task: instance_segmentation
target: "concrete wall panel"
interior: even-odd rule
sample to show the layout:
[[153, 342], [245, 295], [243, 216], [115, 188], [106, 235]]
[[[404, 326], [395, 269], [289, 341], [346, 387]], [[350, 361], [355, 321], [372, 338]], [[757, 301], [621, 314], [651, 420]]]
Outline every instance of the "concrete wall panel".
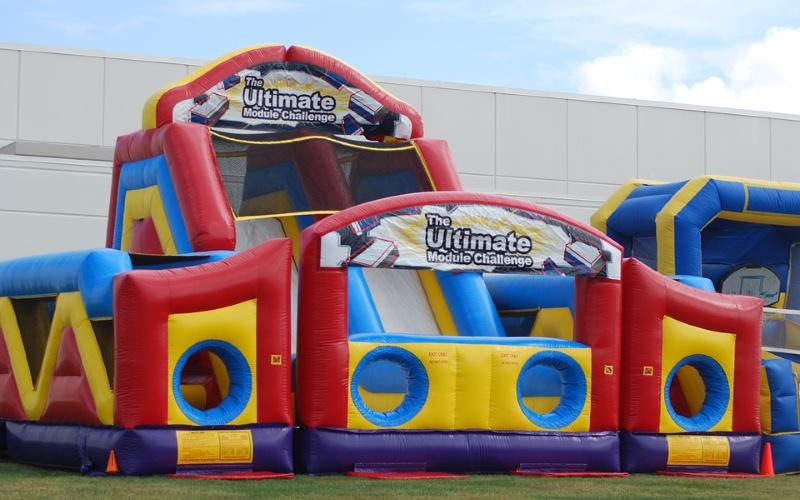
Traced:
[[497, 152], [497, 175], [530, 178], [562, 180], [567, 179], [567, 101], [563, 99], [553, 99], [505, 94], [497, 94], [496, 130]]
[[102, 142], [103, 99], [105, 88], [103, 58], [95, 57], [37, 52], [22, 52], [20, 68], [19, 138], [24, 140], [98, 145]]
[[0, 166], [0, 210], [61, 214], [93, 215], [103, 217], [107, 216], [110, 191], [111, 175], [81, 172], [57, 171], [33, 168], [7, 168]]
[[105, 243], [106, 219], [101, 217], [10, 212], [0, 210], [0, 227], [6, 235], [13, 235], [13, 237], [4, 237], [3, 242], [0, 246], [0, 260], [45, 253], [103, 247]]
[[19, 81], [19, 62], [20, 52], [12, 50], [0, 50], [0, 92], [0, 139], [16, 139], [17, 135], [18, 105]]
[[570, 100], [568, 104], [568, 180], [572, 181], [616, 183], [621, 183], [636, 176], [636, 108], [632, 106], [607, 103]]
[[732, 115], [720, 113], [706, 113], [706, 173], [766, 179], [771, 179], [770, 138], [770, 119], [758, 117]]
[[494, 138], [495, 134], [494, 119], [495, 114], [493, 93], [427, 87], [422, 89], [422, 105], [427, 136], [446, 139], [449, 143], [456, 164], [461, 172], [472, 174], [495, 175], [495, 157]]
[[674, 181], [705, 174], [705, 160], [704, 113], [701, 112], [639, 106], [637, 120], [638, 129], [637, 140], [638, 167], [637, 176], [641, 178]]
[[186, 70], [185, 65], [136, 61], [129, 61], [117, 59], [105, 59], [106, 87], [104, 109], [104, 119], [103, 144], [107, 146], [114, 146], [117, 136], [141, 129], [141, 120], [144, 104], [150, 96], [161, 88], [185, 76]]
[[794, 121], [775, 119], [771, 119], [771, 151], [772, 179], [780, 181], [800, 182], [800, 122]]

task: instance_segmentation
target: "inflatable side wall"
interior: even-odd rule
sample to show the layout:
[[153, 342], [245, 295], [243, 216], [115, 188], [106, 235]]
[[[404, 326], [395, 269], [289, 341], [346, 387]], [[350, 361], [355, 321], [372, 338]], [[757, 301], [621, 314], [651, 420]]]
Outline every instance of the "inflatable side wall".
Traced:
[[694, 469], [699, 471], [758, 472], [760, 437], [759, 411], [760, 301], [751, 297], [719, 295], [695, 289], [668, 279], [633, 258], [624, 262], [623, 333], [622, 419], [624, 468], [632, 472], [648, 472], [673, 469]]
[[[800, 257], [800, 184], [717, 176], [704, 176], [674, 183], [634, 180], [623, 185], [592, 217], [592, 223], [622, 244], [627, 255], [641, 260], [665, 274], [681, 273], [676, 279], [692, 283], [701, 278], [709, 288], [729, 294], [745, 294], [760, 298], [766, 307], [794, 310], [800, 307], [800, 288], [795, 284], [798, 273], [792, 271]], [[787, 312], [765, 310], [763, 320], [761, 394], [761, 423], [766, 440], [772, 443], [775, 471], [783, 472], [800, 470], [800, 449], [797, 445], [796, 350], [800, 344], [800, 332], [795, 315]]]

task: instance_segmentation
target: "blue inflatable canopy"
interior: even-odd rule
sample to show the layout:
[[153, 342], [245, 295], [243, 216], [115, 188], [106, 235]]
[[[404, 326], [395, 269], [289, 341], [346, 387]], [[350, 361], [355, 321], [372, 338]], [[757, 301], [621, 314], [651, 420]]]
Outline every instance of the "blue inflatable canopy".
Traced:
[[787, 307], [789, 272], [793, 258], [793, 244], [800, 242], [800, 184], [716, 176], [702, 176], [679, 182], [670, 183], [636, 180], [625, 183], [592, 217], [592, 225], [601, 230], [623, 245], [626, 257], [636, 257], [664, 274], [700, 276], [710, 279], [718, 291], [760, 296], [768, 306]]

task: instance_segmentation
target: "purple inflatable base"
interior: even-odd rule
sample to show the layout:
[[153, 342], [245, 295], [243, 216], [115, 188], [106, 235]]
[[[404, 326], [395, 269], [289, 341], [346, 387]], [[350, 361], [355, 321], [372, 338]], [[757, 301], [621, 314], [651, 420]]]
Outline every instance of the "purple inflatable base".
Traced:
[[119, 473], [126, 475], [147, 475], [185, 472], [187, 467], [177, 465], [177, 430], [251, 430], [253, 445], [253, 460], [251, 464], [237, 465], [208, 465], [193, 470], [223, 472], [227, 470], [251, 471], [293, 472], [292, 439], [294, 430], [288, 426], [144, 427], [125, 429], [110, 426], [96, 427], [76, 425], [5, 421], [7, 455], [9, 460], [39, 466], [76, 470], [89, 475], [104, 474], [111, 449], [115, 452]]
[[666, 434], [651, 434], [622, 432], [621, 438], [622, 466], [624, 470], [633, 473], [650, 473], [664, 470], [694, 472], [721, 472], [749, 473], [758, 474], [760, 467], [760, 456], [761, 436], [757, 434], [703, 434], [703, 436], [723, 436], [728, 439], [730, 453], [728, 467], [700, 466], [678, 466], [668, 465], [668, 458], [669, 452]]
[[323, 428], [303, 429], [297, 431], [295, 454], [299, 471], [315, 474], [343, 473], [350, 471], [429, 471], [479, 473], [507, 473], [517, 469], [533, 471], [608, 472], [620, 472], [619, 439], [616, 432], [569, 433], [547, 432], [433, 431], [365, 431]]

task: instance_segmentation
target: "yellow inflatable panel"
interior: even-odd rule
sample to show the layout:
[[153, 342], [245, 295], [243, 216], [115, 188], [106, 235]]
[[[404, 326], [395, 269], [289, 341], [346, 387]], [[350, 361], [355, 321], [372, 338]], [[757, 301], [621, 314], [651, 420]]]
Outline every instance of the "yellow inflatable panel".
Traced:
[[[465, 344], [455, 343], [407, 343], [387, 344], [368, 342], [351, 342], [349, 346], [350, 362], [349, 370], [348, 429], [379, 429], [383, 428], [452, 430], [465, 429], [535, 431], [539, 430], [584, 432], [589, 430], [591, 402], [591, 350], [587, 348], [550, 349], [528, 346]], [[542, 410], [542, 418], [550, 418], [554, 403], [563, 397], [533, 397], [536, 401], [524, 400], [518, 393], [517, 385], [520, 374], [530, 358], [540, 353], [553, 354], [569, 358], [585, 383], [574, 387], [582, 406], [575, 408], [574, 417], [559, 428], [538, 426], [525, 412]], [[363, 358], [378, 359], [386, 349], [400, 353], [423, 373], [412, 374], [408, 382], [408, 393], [381, 424], [373, 413], [384, 411], [385, 406], [372, 406], [371, 395], [365, 397], [363, 387], [353, 384], [354, 374]], [[403, 418], [403, 404], [414, 399], [418, 404]], [[414, 390], [423, 391], [427, 386], [427, 396], [423, 399]], [[359, 391], [358, 401], [354, 401], [353, 387]], [[359, 405], [367, 407], [365, 411], [360, 410]]]
[[366, 389], [360, 388], [360, 394], [362, 398], [367, 406], [381, 412], [388, 412], [398, 408], [406, 395], [405, 393], [383, 393], [366, 391]]
[[68, 327], [72, 328], [83, 367], [95, 405], [97, 415], [102, 424], [110, 425], [113, 423], [113, 394], [98, 342], [78, 291], [58, 295], [40, 370], [38, 374], [31, 374], [21, 334], [11, 301], [7, 298], [0, 298], [0, 326], [8, 348], [12, 367], [26, 416], [31, 420], [39, 419], [46, 403], [64, 330]]
[[181, 384], [181, 390], [183, 398], [191, 405], [197, 408], [203, 408], [206, 406], [207, 396], [206, 391], [204, 386], [200, 384]]
[[458, 331], [456, 325], [446, 301], [437, 277], [433, 270], [419, 270], [417, 273], [438, 327], [440, 334], [450, 336], [457, 335]]
[[523, 397], [524, 404], [529, 408], [538, 413], [547, 413], [553, 411], [559, 404], [561, 400], [560, 396], [541, 396], [537, 397]]
[[706, 396], [705, 384], [699, 372], [692, 366], [687, 365], [682, 367], [678, 370], [676, 375], [679, 381], [691, 413], [695, 414], [700, 411]]
[[176, 255], [177, 251], [167, 219], [159, 189], [157, 185], [144, 188], [126, 191], [123, 218], [123, 230], [121, 242], [121, 250], [125, 251], [129, 249], [135, 220], [152, 218], [160, 244], [165, 255]]
[[760, 395], [760, 420], [762, 432], [767, 434], [771, 433], [771, 418], [772, 414], [771, 407], [771, 393], [767, 376], [766, 369], [762, 364], [761, 368]]
[[574, 325], [571, 310], [567, 307], [562, 307], [558, 308], [543, 308], [538, 311], [530, 336], [537, 337], [557, 338], [567, 340], [573, 340], [574, 334]]
[[250, 399], [242, 412], [227, 425], [243, 425], [257, 422], [257, 397], [256, 382], [257, 378], [256, 353], [256, 339], [257, 301], [253, 299], [222, 308], [199, 312], [172, 314], [168, 316], [168, 372], [166, 382], [168, 389], [168, 416], [167, 423], [171, 425], [197, 425], [184, 414], [177, 403], [172, 384], [175, 367], [180, 357], [190, 348], [200, 342], [208, 340], [219, 340], [230, 343], [238, 349], [244, 357], [249, 367], [253, 383]]
[[[667, 397], [666, 384], [670, 371], [686, 357], [699, 354], [710, 358], [718, 363], [724, 372], [729, 388], [729, 394], [727, 404], [720, 420], [712, 427], [703, 432], [730, 432], [732, 428], [732, 412], [733, 378], [735, 362], [734, 356], [736, 341], [735, 334], [707, 330], [684, 323], [668, 316], [664, 316], [662, 323], [663, 330], [662, 347], [662, 371], [661, 392], [662, 390], [659, 432], [666, 433], [678, 433], [691, 432], [679, 425], [670, 414], [667, 408]], [[687, 386], [683, 388], [687, 394], [691, 394], [693, 390], [690, 383], [690, 378], [687, 377]], [[707, 392], [713, 388], [706, 387]]]

